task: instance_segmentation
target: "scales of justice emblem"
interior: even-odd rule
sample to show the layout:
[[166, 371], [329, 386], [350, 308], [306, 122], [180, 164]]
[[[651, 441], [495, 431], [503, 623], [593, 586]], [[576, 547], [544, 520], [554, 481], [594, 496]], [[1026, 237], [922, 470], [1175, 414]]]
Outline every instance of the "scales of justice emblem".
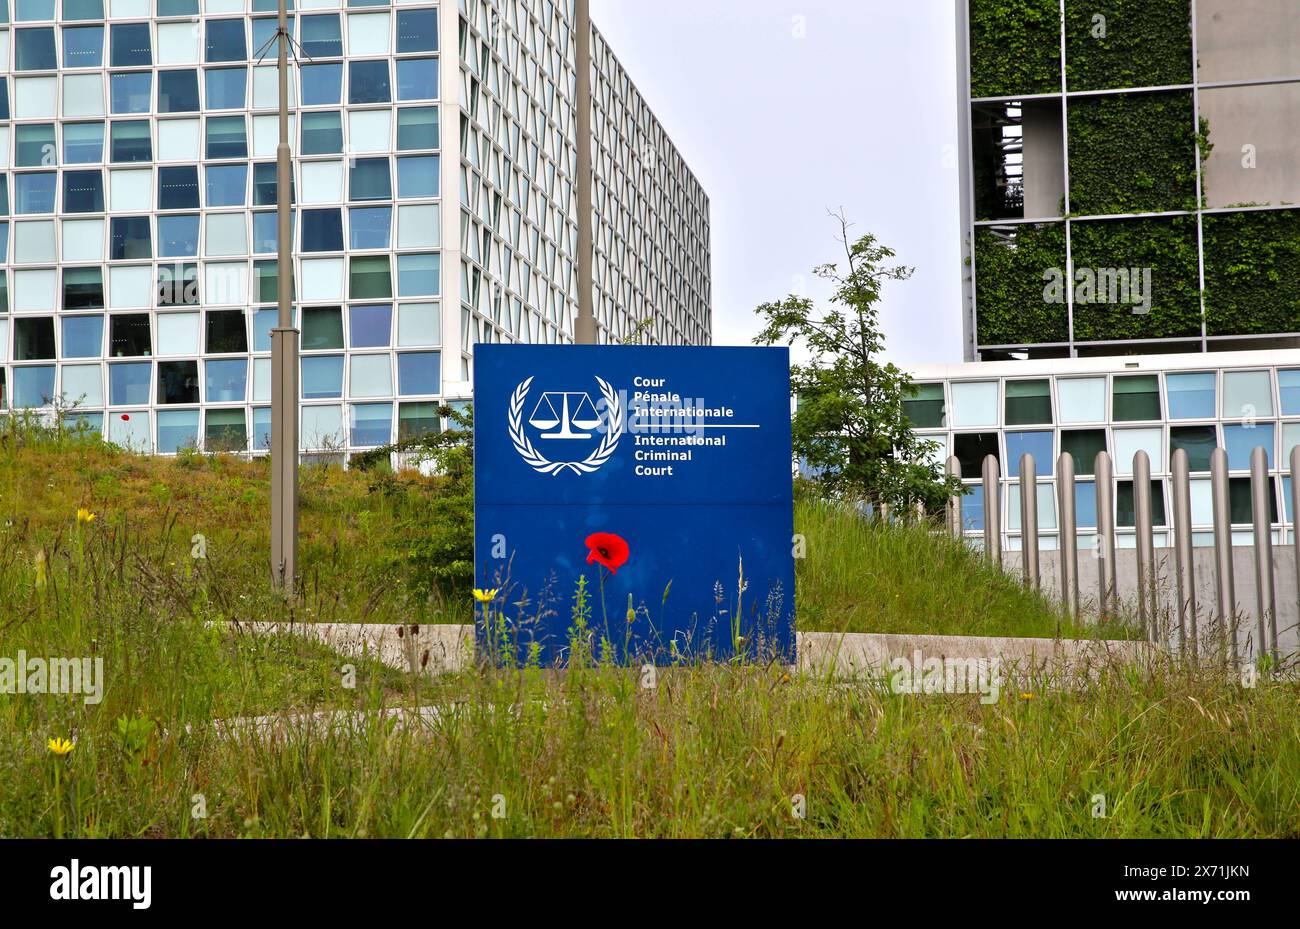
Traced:
[[529, 426], [541, 431], [538, 440], [567, 442], [596, 439], [602, 430], [598, 445], [586, 458], [579, 460], [551, 460], [536, 448], [524, 428], [523, 413], [534, 377], [530, 377], [517, 386], [512, 396], [508, 411], [508, 430], [513, 445], [525, 462], [538, 472], [555, 476], [565, 471], [571, 471], [575, 474], [593, 473], [609, 460], [617, 448], [623, 427], [623, 410], [618, 394], [608, 382], [599, 377], [595, 378], [606, 410], [603, 418], [598, 411], [589, 393], [581, 391], [544, 391], [534, 407], [527, 421]]

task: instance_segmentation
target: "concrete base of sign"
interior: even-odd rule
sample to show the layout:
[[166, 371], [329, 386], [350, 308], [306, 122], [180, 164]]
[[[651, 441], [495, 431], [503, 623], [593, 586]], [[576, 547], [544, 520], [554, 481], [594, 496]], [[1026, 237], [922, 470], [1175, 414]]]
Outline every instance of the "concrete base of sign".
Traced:
[[[807, 632], [797, 634], [799, 670], [845, 679], [878, 678], [891, 674], [898, 658], [910, 662], [932, 659], [999, 661], [999, 668], [1009, 681], [1077, 680], [1081, 676], [1092, 676], [1104, 667], [1145, 665], [1158, 661], [1163, 652], [1146, 642], [1028, 638]], [[240, 626], [258, 635], [296, 634], [326, 645], [349, 657], [371, 657], [399, 670], [416, 671], [422, 666], [426, 674], [450, 673], [471, 667], [475, 645], [472, 625], [435, 625], [404, 628], [402, 637], [397, 635], [398, 626], [367, 624], [289, 624], [257, 623]]]

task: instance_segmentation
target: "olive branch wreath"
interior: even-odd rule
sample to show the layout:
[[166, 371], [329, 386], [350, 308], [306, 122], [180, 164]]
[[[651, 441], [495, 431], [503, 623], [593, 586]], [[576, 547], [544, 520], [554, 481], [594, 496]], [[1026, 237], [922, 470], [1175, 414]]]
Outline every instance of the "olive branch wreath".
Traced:
[[617, 448], [622, 430], [623, 413], [617, 394], [609, 383], [599, 377], [595, 377], [608, 412], [605, 434], [599, 446], [585, 460], [578, 462], [552, 462], [537, 451], [523, 429], [522, 412], [533, 377], [529, 377], [518, 386], [512, 395], [508, 415], [509, 434], [515, 449], [528, 464], [540, 473], [557, 475], [570, 468], [575, 474], [592, 473], [607, 462]]

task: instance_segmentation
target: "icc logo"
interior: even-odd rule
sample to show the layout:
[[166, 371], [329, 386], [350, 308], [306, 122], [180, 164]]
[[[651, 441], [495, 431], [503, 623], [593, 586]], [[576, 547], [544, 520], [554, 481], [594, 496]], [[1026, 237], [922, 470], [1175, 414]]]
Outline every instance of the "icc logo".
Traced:
[[526, 424], [540, 431], [539, 441], [546, 443], [545, 450], [554, 454], [572, 457], [574, 449], [585, 450], [590, 443], [597, 443], [582, 460], [551, 460], [535, 447], [524, 427], [523, 413], [534, 378], [530, 377], [518, 385], [512, 396], [508, 413], [509, 434], [516, 451], [537, 472], [556, 475], [570, 469], [576, 474], [593, 473], [609, 460], [617, 448], [623, 425], [623, 412], [618, 395], [609, 383], [599, 377], [595, 378], [607, 411], [603, 420], [589, 393], [579, 391], [544, 391], [533, 407]]

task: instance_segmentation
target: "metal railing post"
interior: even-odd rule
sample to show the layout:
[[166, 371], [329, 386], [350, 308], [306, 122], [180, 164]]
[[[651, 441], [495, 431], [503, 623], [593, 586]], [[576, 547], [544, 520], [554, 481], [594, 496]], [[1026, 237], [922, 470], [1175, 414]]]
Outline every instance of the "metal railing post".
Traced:
[[[950, 497], [948, 504], [948, 524], [950, 536], [955, 539], [960, 539], [963, 533], [962, 496], [958, 494]], [[947, 459], [946, 470], [948, 475], [961, 479], [961, 462], [956, 456], [952, 456]]]
[[1019, 463], [1021, 516], [1022, 562], [1023, 583], [1034, 590], [1039, 590], [1039, 537], [1038, 533], [1036, 465], [1031, 453], [1023, 453]]
[[1176, 449], [1172, 455], [1173, 496], [1176, 572], [1176, 588], [1178, 601], [1179, 652], [1185, 654], [1188, 649], [1190, 631], [1191, 654], [1194, 661], [1197, 655], [1196, 628], [1196, 598], [1192, 542], [1189, 462], [1185, 449]]
[[1143, 633], [1148, 639], [1154, 639], [1158, 614], [1156, 596], [1150, 460], [1146, 451], [1138, 449], [1133, 458], [1133, 479], [1135, 514], [1137, 568], [1137, 584], [1139, 596], [1139, 616]]
[[1059, 548], [1062, 603], [1072, 618], [1077, 616], [1079, 603], [1078, 576], [1078, 546], [1076, 520], [1076, 499], [1074, 457], [1067, 452], [1059, 456], [1057, 468], [1059, 493], [1058, 500]]
[[1112, 463], [1108, 452], [1102, 451], [1097, 453], [1094, 468], [1096, 484], [1098, 519], [1097, 555], [1098, 559], [1100, 597], [1099, 606], [1102, 617], [1113, 617], [1116, 613], [1116, 568], [1114, 487]]
[[1235, 621], [1236, 608], [1228, 469], [1229, 464], [1226, 450], [1218, 446], [1211, 454], [1211, 477], [1214, 531], [1216, 608], [1217, 620], [1222, 626], [1224, 636], [1229, 646], [1228, 652], [1235, 663], [1238, 656], [1237, 631]]
[[999, 467], [997, 458], [991, 454], [986, 456], [983, 462], [982, 474], [984, 495], [984, 530], [985, 556], [1000, 568], [1002, 564], [1002, 545], [1000, 524]]
[[1268, 649], [1275, 664], [1278, 659], [1278, 638], [1272, 553], [1271, 502], [1268, 467], [1268, 453], [1265, 448], [1257, 446], [1251, 452], [1251, 487], [1254, 542], [1255, 572], [1260, 650]]

